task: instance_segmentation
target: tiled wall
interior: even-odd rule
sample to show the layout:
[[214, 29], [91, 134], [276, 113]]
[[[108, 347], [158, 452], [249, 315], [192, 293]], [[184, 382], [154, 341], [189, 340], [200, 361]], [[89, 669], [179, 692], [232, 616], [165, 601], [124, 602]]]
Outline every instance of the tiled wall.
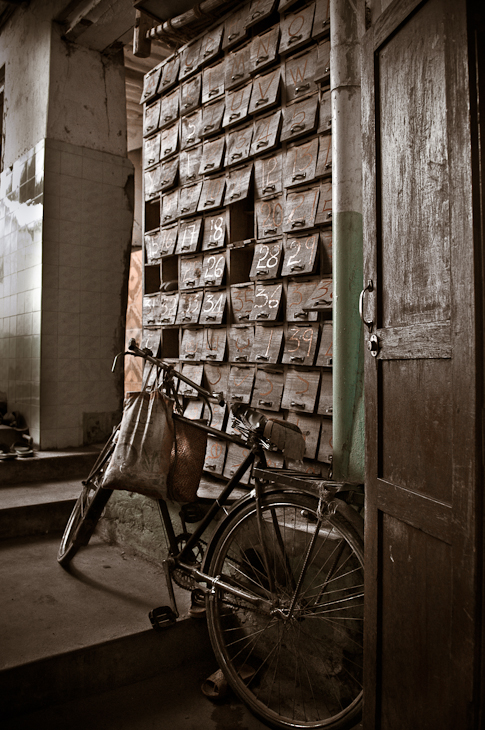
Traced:
[[42, 282], [42, 236], [44, 168], [44, 142], [42, 141], [1, 174], [0, 179], [0, 390], [7, 393], [9, 409], [21, 412], [28, 424], [35, 441], [39, 443], [40, 427], [41, 288]]
[[117, 378], [111, 372], [112, 358], [123, 345], [126, 289], [133, 216], [129, 192], [132, 163], [126, 158], [47, 139], [15, 163], [12, 170], [1, 174], [0, 186], [0, 390], [6, 391], [10, 409], [21, 411], [25, 416], [36, 444], [45, 449], [62, 448], [102, 440], [117, 417], [122, 395], [121, 371]]

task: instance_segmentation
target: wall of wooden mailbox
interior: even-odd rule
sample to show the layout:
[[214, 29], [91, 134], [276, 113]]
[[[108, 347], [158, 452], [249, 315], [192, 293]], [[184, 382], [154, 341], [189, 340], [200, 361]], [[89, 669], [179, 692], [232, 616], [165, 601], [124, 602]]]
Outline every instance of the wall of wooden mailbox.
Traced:
[[[255, 0], [244, 4], [148, 73], [144, 83], [144, 257], [143, 344], [158, 352], [194, 381], [227, 394], [232, 401], [248, 403], [272, 416], [298, 423], [307, 441], [304, 465], [285, 464], [281, 452], [269, 454], [270, 465], [294, 467], [326, 476], [332, 464], [332, 219], [329, 0], [306, 3], [269, 0]], [[210, 438], [204, 468], [206, 486], [230, 477], [243, 457], [240, 447]], [[203, 417], [203, 404], [186, 389], [188, 417]], [[213, 426], [232, 430], [227, 412], [214, 405]]]

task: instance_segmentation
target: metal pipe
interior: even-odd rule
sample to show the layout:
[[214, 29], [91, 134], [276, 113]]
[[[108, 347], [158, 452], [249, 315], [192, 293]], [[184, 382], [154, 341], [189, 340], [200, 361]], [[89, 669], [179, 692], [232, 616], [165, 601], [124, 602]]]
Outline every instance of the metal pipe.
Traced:
[[359, 295], [362, 288], [363, 270], [362, 175], [360, 38], [364, 28], [364, 3], [353, 0], [330, 0], [331, 80], [332, 122], [333, 260], [334, 296], [333, 385], [333, 429], [334, 477], [339, 480], [364, 481], [363, 336], [358, 309]]

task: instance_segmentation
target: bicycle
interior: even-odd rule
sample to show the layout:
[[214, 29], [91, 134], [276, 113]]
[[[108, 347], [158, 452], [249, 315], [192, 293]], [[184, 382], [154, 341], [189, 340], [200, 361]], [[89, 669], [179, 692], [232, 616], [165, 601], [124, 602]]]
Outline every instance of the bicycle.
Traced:
[[[165, 500], [157, 500], [168, 539], [169, 553], [163, 564], [171, 605], [155, 609], [149, 616], [155, 629], [172, 624], [178, 616], [172, 580], [184, 588], [204, 593], [209, 634], [217, 661], [232, 689], [257, 717], [274, 728], [323, 728], [337, 730], [353, 727], [360, 720], [362, 701], [363, 607], [363, 519], [353, 505], [363, 504], [363, 487], [324, 480], [301, 473], [266, 467], [265, 451], [272, 447], [263, 434], [267, 417], [246, 405], [239, 404], [231, 407], [240, 435], [224, 433], [205, 423], [191, 421], [208, 433], [245, 446], [250, 451], [192, 533], [177, 536]], [[116, 441], [117, 428], [88, 476], [68, 522], [59, 548], [58, 561], [66, 566], [81, 546], [87, 545], [112, 491], [101, 487], [103, 475]], [[128, 354], [142, 357], [159, 368], [162, 389], [174, 400], [174, 419], [183, 419], [175, 380], [181, 380], [197, 391], [207, 404], [216, 401], [222, 403], [221, 395], [209, 392], [131, 341]], [[228, 507], [228, 499], [246, 472], [251, 469], [253, 481], [247, 494]], [[204, 552], [200, 538], [221, 508], [225, 513]]]

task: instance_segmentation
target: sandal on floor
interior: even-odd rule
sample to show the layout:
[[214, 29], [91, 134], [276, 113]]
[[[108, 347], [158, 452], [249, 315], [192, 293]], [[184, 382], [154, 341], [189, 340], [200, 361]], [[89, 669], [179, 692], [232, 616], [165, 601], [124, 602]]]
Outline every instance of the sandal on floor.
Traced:
[[219, 669], [202, 683], [201, 688], [203, 694], [209, 699], [213, 701], [218, 701], [224, 699], [228, 691], [228, 685], [221, 669]]
[[6, 460], [16, 458], [16, 454], [10, 451], [10, 447], [6, 444], [1, 443], [0, 446], [0, 460]]
[[25, 442], [16, 442], [11, 446], [10, 450], [14, 456], [21, 458], [27, 458], [33, 456], [33, 451], [30, 446], [25, 444]]

